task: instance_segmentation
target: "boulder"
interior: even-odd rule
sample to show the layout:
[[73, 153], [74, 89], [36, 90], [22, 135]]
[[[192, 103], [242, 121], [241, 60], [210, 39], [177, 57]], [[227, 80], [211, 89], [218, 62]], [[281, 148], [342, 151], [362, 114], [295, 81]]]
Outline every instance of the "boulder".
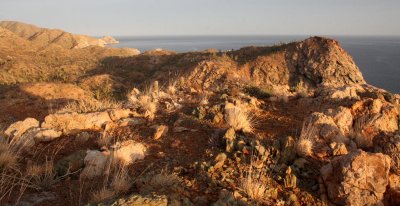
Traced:
[[60, 137], [62, 134], [62, 132], [51, 129], [46, 129], [40, 128], [36, 133], [34, 137], [35, 142], [48, 142]]
[[330, 109], [327, 113], [334, 121], [336, 125], [342, 133], [343, 134], [349, 134], [350, 130], [351, 131], [353, 123], [353, 117], [350, 109], [345, 107], [339, 107], [335, 109]]
[[92, 178], [100, 176], [104, 174], [105, 167], [107, 163], [109, 160], [110, 155], [109, 151], [102, 151], [104, 152], [93, 150], [88, 150], [84, 159], [84, 162], [85, 166], [83, 170], [80, 175], [80, 178]]
[[345, 86], [337, 88], [332, 88], [328, 90], [326, 96], [330, 98], [331, 99], [337, 100], [350, 99], [359, 99], [359, 97], [357, 93], [357, 87], [353, 86]]
[[328, 164], [321, 168], [321, 173], [329, 199], [334, 203], [340, 205], [371, 205], [382, 204], [384, 194], [389, 181], [390, 158], [386, 155], [379, 153], [369, 153], [359, 150], [350, 153], [347, 155], [336, 157]]
[[384, 154], [388, 155], [391, 159], [391, 170], [398, 175], [400, 175], [400, 133], [394, 135], [382, 133], [377, 137], [374, 140], [374, 148], [375, 152], [381, 152]]
[[389, 177], [389, 185], [388, 192], [387, 190], [385, 197], [387, 206], [388, 205], [400, 205], [400, 176], [393, 174], [392, 173]]
[[129, 140], [124, 142], [115, 144], [115, 145], [111, 147], [113, 148], [112, 155], [113, 159], [120, 162], [125, 165], [128, 165], [138, 160], [144, 159], [146, 151], [146, 147], [142, 144], [136, 142], [132, 140]]
[[108, 113], [109, 112], [97, 112], [93, 113], [82, 114], [74, 113], [52, 114], [45, 117], [45, 121], [42, 124], [42, 128], [54, 129], [63, 132], [63, 134], [74, 134], [79, 132], [83, 130], [101, 130], [104, 125], [108, 122], [112, 121]]
[[4, 133], [5, 135], [10, 137], [17, 138], [21, 137], [26, 131], [32, 128], [40, 127], [39, 126], [39, 121], [33, 118], [26, 118], [25, 120], [16, 122], [12, 124], [6, 129]]

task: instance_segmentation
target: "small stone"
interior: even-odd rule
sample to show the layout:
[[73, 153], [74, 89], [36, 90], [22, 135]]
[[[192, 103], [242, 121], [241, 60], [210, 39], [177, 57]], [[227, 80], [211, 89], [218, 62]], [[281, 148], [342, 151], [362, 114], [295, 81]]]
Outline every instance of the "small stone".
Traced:
[[154, 134], [153, 139], [157, 140], [164, 136], [168, 133], [168, 126], [164, 125], [159, 125], [161, 126], [157, 126], [156, 131]]
[[125, 118], [120, 120], [118, 125], [119, 127], [132, 126], [143, 124], [146, 122], [145, 119], [141, 118]]
[[214, 124], [218, 124], [222, 122], [224, 118], [223, 114], [219, 112], [220, 113], [215, 114], [214, 119], [213, 117], [213, 122]]
[[331, 146], [333, 156], [337, 156], [344, 155], [348, 154], [348, 151], [345, 144], [343, 143], [338, 143], [334, 142], [330, 144], [330, 148]]
[[220, 153], [220, 155], [219, 153], [215, 159], [216, 164], [214, 166], [215, 169], [221, 169], [225, 162], [227, 158], [227, 155], [224, 153]]
[[235, 147], [235, 138], [236, 140], [235, 130], [233, 128], [229, 128], [226, 133], [225, 132], [224, 138], [226, 141], [226, 152], [233, 152]]

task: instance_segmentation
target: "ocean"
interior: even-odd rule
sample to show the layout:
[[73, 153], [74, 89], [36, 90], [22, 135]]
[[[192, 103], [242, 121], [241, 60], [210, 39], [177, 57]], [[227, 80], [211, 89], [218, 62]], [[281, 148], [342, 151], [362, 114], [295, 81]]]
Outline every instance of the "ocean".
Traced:
[[[395, 93], [400, 93], [400, 37], [348, 36], [327, 36], [339, 41], [344, 49], [351, 55], [362, 72], [365, 79], [368, 83]], [[120, 43], [113, 46], [121, 48], [124, 47], [138, 48], [141, 52], [159, 48], [176, 51], [176, 52], [199, 51], [210, 48], [214, 48], [220, 50], [225, 50], [238, 49], [247, 46], [267, 46], [282, 43], [301, 40], [308, 38], [310, 36], [151, 36], [147, 37], [131, 36], [116, 36]]]

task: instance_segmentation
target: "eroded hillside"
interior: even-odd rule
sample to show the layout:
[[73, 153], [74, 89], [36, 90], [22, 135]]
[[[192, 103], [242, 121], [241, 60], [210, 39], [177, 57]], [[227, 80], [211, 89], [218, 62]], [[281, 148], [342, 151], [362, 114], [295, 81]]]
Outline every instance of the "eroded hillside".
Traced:
[[227, 52], [208, 51], [181, 53], [159, 50], [138, 54], [134, 50], [106, 48], [95, 46], [73, 49], [50, 44], [43, 49], [27, 38], [31, 34], [18, 27], [18, 35], [0, 27], [0, 116], [3, 127], [0, 146], [0, 204], [63, 205], [319, 205], [399, 205], [400, 184], [399, 167], [400, 144], [399, 125], [399, 96], [368, 85], [352, 59], [335, 40], [318, 37], [312, 37], [302, 41], [268, 47], [249, 47]]

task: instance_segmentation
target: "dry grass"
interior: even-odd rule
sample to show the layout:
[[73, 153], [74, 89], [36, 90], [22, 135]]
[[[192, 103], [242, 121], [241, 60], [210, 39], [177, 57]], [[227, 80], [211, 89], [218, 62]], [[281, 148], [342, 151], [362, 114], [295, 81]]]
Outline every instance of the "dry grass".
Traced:
[[46, 160], [45, 164], [41, 165], [39, 165], [35, 164], [28, 167], [26, 171], [26, 179], [27, 177], [29, 184], [30, 182], [30, 187], [34, 188], [38, 190], [48, 190], [62, 179], [62, 177], [57, 177], [57, 175], [53, 168], [53, 161], [47, 160]]
[[355, 121], [351, 134], [355, 142], [359, 148], [368, 148], [372, 146], [373, 146], [373, 135], [366, 135], [365, 133], [365, 129], [369, 126], [368, 123], [368, 122], [372, 122], [374, 121], [370, 121], [370, 117], [368, 116], [364, 116], [359, 118]]
[[112, 198], [116, 196], [116, 192], [112, 190], [109, 188], [104, 187], [99, 190], [94, 192], [92, 192], [91, 197], [91, 201], [97, 203], [103, 202], [103, 201], [112, 199]]
[[170, 81], [170, 83], [168, 85], [166, 90], [167, 94], [171, 95], [171, 96], [175, 95], [175, 94], [177, 90], [176, 85], [177, 85], [177, 81]]
[[140, 179], [139, 187], [140, 191], [144, 193], [159, 192], [164, 193], [162, 192], [173, 191], [175, 187], [180, 187], [182, 180], [177, 174], [169, 172], [164, 169], [159, 172], [159, 173], [155, 174], [151, 172], [144, 177]]
[[0, 156], [0, 169], [9, 169], [16, 168], [18, 164], [18, 155], [13, 153], [12, 151], [7, 150], [5, 151], [1, 151]]
[[141, 109], [145, 112], [149, 112], [153, 114], [156, 112], [157, 108], [157, 102], [149, 95], [143, 95], [138, 98], [138, 102]]
[[117, 108], [121, 107], [121, 103], [114, 100], [107, 99], [103, 99], [101, 100], [85, 100], [75, 101], [71, 102], [68, 104], [63, 108], [58, 111], [60, 113], [72, 112], [83, 113], [93, 112], [102, 111], [107, 110], [105, 109]]
[[112, 175], [111, 188], [119, 194], [128, 192], [132, 185], [132, 182], [124, 167], [122, 167]]
[[315, 137], [317, 133], [317, 128], [311, 122], [305, 123], [304, 123], [302, 128], [300, 136], [297, 142], [296, 143], [296, 151], [298, 155], [303, 157], [310, 156], [312, 155], [313, 151], [314, 144], [315, 140]]
[[225, 119], [229, 126], [235, 129], [235, 131], [239, 131], [241, 130], [244, 132], [251, 132], [254, 130], [255, 120], [250, 114], [239, 107], [235, 106], [234, 108], [229, 108], [225, 110]]
[[265, 170], [253, 170], [252, 164], [251, 163], [247, 172], [247, 175], [241, 180], [239, 188], [247, 197], [254, 201], [258, 204], [266, 204], [270, 198], [276, 198], [277, 195], [276, 190], [273, 186], [271, 189], [271, 185], [269, 176], [263, 172]]

